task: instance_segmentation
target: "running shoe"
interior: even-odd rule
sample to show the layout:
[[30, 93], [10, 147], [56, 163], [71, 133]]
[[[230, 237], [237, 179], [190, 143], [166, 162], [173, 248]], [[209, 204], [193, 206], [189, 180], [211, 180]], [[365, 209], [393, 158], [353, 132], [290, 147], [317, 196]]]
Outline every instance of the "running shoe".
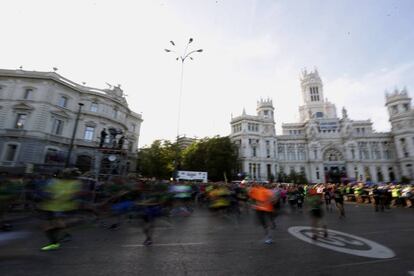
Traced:
[[0, 226], [1, 230], [6, 231], [11, 231], [12, 229], [12, 225], [7, 223], [4, 224]]
[[273, 241], [271, 238], [267, 238], [264, 243], [266, 244], [270, 244], [274, 242]]
[[112, 230], [116, 230], [119, 229], [120, 225], [119, 223], [114, 223], [108, 227], [108, 229]]
[[150, 239], [146, 239], [143, 244], [143, 245], [147, 246], [152, 245], [152, 240]]
[[58, 243], [53, 243], [51, 244], [50, 244], [41, 248], [42, 251], [46, 251], [55, 250], [60, 248], [60, 244]]

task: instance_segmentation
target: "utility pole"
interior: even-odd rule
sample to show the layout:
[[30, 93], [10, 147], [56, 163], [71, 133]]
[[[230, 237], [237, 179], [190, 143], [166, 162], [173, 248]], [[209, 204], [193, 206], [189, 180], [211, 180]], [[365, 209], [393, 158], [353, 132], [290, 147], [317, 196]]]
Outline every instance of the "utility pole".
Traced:
[[75, 138], [77, 129], [80, 116], [82, 107], [85, 104], [81, 103], [78, 103], [79, 107], [76, 118], [71, 140], [70, 143], [69, 150], [67, 156], [66, 162], [65, 164], [65, 168], [68, 168], [70, 164], [71, 154], [73, 149], [74, 143]]

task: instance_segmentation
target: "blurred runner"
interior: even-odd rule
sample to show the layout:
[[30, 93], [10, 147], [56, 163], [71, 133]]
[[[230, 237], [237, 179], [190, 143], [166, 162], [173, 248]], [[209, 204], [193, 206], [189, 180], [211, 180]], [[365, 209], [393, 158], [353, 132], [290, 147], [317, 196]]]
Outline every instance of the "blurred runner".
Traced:
[[323, 194], [325, 202], [326, 209], [329, 213], [332, 209], [331, 208], [331, 198], [332, 200], [331, 188], [329, 187], [325, 187], [323, 190]]
[[[80, 190], [81, 183], [76, 179], [77, 173], [72, 170], [67, 170], [62, 173], [60, 178], [52, 180], [46, 188], [47, 197], [40, 205], [40, 210], [42, 210], [47, 221], [44, 225], [44, 231], [50, 243], [40, 249], [44, 251], [53, 250], [60, 248], [60, 242], [61, 240], [60, 233], [69, 226], [76, 222], [72, 216], [74, 211], [79, 210], [79, 204], [75, 199], [77, 194]], [[66, 234], [67, 237], [70, 234]]]
[[256, 211], [256, 214], [259, 222], [262, 226], [264, 230], [265, 234], [265, 243], [270, 245], [273, 241], [271, 236], [270, 229], [272, 227], [274, 207], [273, 208], [274, 200], [274, 193], [273, 191], [262, 186], [257, 184], [253, 184], [253, 186], [250, 190], [249, 194], [250, 198], [254, 201], [253, 207]]
[[13, 206], [19, 203], [25, 203], [25, 199], [24, 185], [22, 178], [17, 176], [13, 176], [9, 177], [4, 174], [0, 179], [0, 229], [4, 231], [10, 231], [12, 228], [12, 222], [6, 219], [7, 212], [11, 210]]
[[149, 246], [153, 244], [153, 236], [155, 219], [163, 215], [164, 206], [167, 200], [167, 192], [166, 187], [160, 184], [153, 184], [151, 185], [145, 184], [142, 190], [139, 198], [136, 203], [137, 209], [140, 214], [143, 221], [143, 230], [145, 237], [145, 239], [142, 245]]
[[328, 236], [327, 228], [325, 224], [321, 223], [321, 222], [323, 218], [323, 212], [322, 207], [323, 203], [322, 199], [322, 195], [317, 193], [318, 192], [314, 189], [310, 189], [307, 195], [307, 203], [310, 209], [311, 224], [313, 233], [312, 239], [316, 240], [318, 238], [319, 228], [320, 224], [324, 224], [322, 225], [324, 232], [324, 237]]
[[372, 196], [374, 200], [374, 208], [375, 212], [378, 212], [380, 210], [383, 212], [385, 208], [385, 197], [383, 189], [381, 189], [376, 185], [374, 185], [372, 190], [370, 193]]
[[230, 197], [231, 193], [230, 191], [224, 184], [220, 185], [217, 184], [212, 187], [208, 194], [209, 198], [209, 209], [212, 211], [217, 211], [223, 213], [224, 210], [230, 207], [231, 203]]
[[171, 185], [169, 191], [172, 197], [173, 203], [172, 201], [173, 207], [171, 211], [171, 215], [174, 216], [178, 215], [181, 216], [190, 216], [193, 210], [190, 205], [190, 204], [192, 197], [192, 193], [193, 191], [191, 186], [182, 184], [173, 184], [175, 185]]
[[339, 211], [340, 216], [338, 217], [340, 218], [344, 218], [345, 216], [344, 204], [344, 200], [342, 191], [341, 187], [335, 187], [334, 190], [334, 198], [336, 206]]

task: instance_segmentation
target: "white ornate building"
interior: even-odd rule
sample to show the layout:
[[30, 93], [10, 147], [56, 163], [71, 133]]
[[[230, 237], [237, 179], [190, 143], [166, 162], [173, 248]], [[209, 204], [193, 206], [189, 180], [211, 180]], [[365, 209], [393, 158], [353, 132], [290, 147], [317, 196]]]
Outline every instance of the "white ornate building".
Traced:
[[231, 123], [232, 130], [230, 137], [238, 145], [240, 162], [240, 173], [248, 175], [253, 179], [264, 180], [283, 174], [287, 175], [292, 171], [305, 174], [309, 181], [315, 183], [327, 181], [337, 182], [345, 180], [356, 181], [386, 182], [400, 179], [404, 177], [414, 180], [414, 111], [411, 106], [411, 100], [405, 88], [401, 91], [396, 90], [391, 94], [386, 93], [385, 104], [389, 113], [389, 120], [391, 124], [391, 132], [382, 133], [374, 132], [371, 120], [353, 120], [349, 118], [346, 109], [342, 109], [342, 116], [338, 117], [335, 105], [329, 102], [324, 98], [322, 82], [317, 70], [311, 72], [303, 71], [300, 79], [303, 101], [303, 105], [299, 107], [300, 121], [296, 123], [288, 123], [282, 124], [282, 135], [275, 135], [274, 107], [271, 100], [260, 100], [257, 104], [257, 115], [247, 115], [244, 109], [241, 116], [232, 118]]
[[[55, 171], [67, 165], [81, 167], [83, 171], [93, 171], [101, 174], [104, 166], [109, 166], [116, 169], [117, 173], [129, 171], [135, 171], [136, 154], [142, 119], [140, 114], [135, 113], [129, 108], [122, 90], [118, 85], [109, 89], [96, 89], [75, 83], [61, 76], [55, 72], [43, 72], [16, 70], [0, 70], [0, 170], [9, 172], [38, 171]], [[102, 146], [107, 149], [99, 148], [101, 132], [105, 128], [108, 134]], [[69, 160], [67, 157], [73, 134], [74, 134], [73, 149]], [[110, 132], [118, 134], [110, 136]], [[118, 143], [122, 136], [122, 142]]]

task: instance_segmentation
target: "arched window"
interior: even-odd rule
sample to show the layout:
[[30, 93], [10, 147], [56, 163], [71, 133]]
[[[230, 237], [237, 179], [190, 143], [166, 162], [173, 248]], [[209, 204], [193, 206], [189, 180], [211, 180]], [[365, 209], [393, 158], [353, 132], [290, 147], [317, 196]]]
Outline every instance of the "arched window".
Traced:
[[327, 161], [339, 161], [343, 160], [342, 153], [335, 149], [330, 149], [326, 151], [325, 150], [324, 156], [324, 160]]
[[78, 155], [77, 158], [76, 162], [76, 166], [82, 173], [90, 171], [92, 166], [92, 157], [91, 157], [88, 155]]
[[47, 164], [60, 164], [64, 163], [65, 159], [65, 155], [64, 154], [58, 147], [49, 146], [45, 148], [44, 155], [44, 163]]

